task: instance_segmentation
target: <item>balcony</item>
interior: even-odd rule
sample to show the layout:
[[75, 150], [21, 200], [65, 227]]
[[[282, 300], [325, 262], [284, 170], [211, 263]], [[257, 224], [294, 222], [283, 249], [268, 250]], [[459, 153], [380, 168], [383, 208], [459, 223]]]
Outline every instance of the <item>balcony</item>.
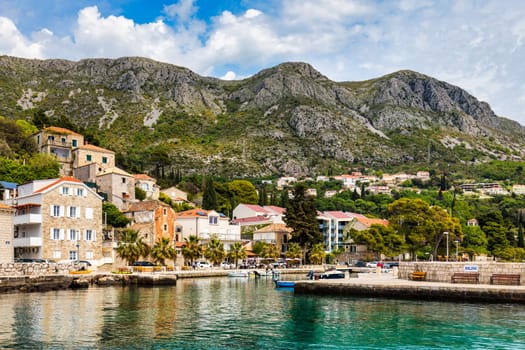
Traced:
[[20, 215], [17, 215], [13, 217], [13, 223], [16, 227], [16, 225], [29, 224], [41, 224], [42, 222], [42, 214], [24, 214]]
[[22, 238], [15, 238], [14, 241], [14, 246], [15, 248], [20, 247], [42, 247], [43, 242], [42, 237], [24, 237]]

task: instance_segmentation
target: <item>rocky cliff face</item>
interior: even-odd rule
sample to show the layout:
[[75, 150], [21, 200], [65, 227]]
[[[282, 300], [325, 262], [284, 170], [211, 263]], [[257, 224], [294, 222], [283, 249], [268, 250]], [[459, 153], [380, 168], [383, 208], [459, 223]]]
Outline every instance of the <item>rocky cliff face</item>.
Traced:
[[[29, 60], [0, 56], [0, 114], [8, 117], [30, 119], [36, 111], [42, 111], [53, 120], [67, 120], [96, 136], [102, 146], [115, 150], [125, 167], [151, 168], [159, 165], [159, 160], [148, 156], [148, 152], [162, 152], [162, 166], [176, 166], [189, 171], [208, 171], [229, 176], [258, 176], [274, 174], [307, 174], [322, 173], [330, 169], [344, 170], [355, 164], [378, 167], [409, 162], [422, 163], [447, 158], [456, 161], [482, 161], [489, 158], [522, 158], [524, 128], [517, 123], [496, 116], [487, 104], [479, 101], [460, 88], [415, 72], [402, 71], [365, 82], [333, 82], [306, 63], [285, 63], [262, 71], [252, 77], [239, 81], [226, 81], [200, 76], [187, 69], [142, 58], [88, 59], [75, 62], [60, 60]], [[457, 147], [461, 147], [461, 157], [454, 153]]]

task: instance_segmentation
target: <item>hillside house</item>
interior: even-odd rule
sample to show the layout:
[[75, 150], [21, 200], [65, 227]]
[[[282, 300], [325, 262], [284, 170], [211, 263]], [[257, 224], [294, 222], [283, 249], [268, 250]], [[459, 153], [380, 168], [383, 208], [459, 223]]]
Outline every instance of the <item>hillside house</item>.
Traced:
[[36, 180], [18, 187], [17, 203], [14, 207], [16, 211], [13, 221], [15, 227], [14, 232], [14, 240], [15, 258], [29, 258], [48, 259], [57, 261], [64, 260], [88, 260], [96, 265], [104, 263], [102, 256], [102, 197], [78, 179], [71, 177], [63, 177], [58, 179]]
[[135, 186], [145, 191], [146, 195], [146, 199], [155, 200], [159, 200], [160, 187], [156, 184], [156, 180], [148, 175], [144, 174], [134, 174]]
[[68, 129], [59, 127], [51, 126], [52, 127], [47, 127], [32, 135], [32, 136], [36, 143], [38, 152], [55, 156], [60, 165], [60, 174], [63, 176], [73, 176], [73, 163], [74, 159], [73, 154], [74, 149], [84, 144], [84, 138], [82, 135]]
[[170, 198], [174, 203], [180, 204], [184, 203], [188, 203], [188, 197], [187, 193], [173, 186], [165, 189], [161, 189], [160, 192], [164, 194]]
[[117, 167], [103, 169], [100, 173], [98, 173], [95, 180], [99, 192], [103, 194], [108, 200], [121, 210], [126, 210], [129, 204], [135, 202], [135, 181], [134, 176]]

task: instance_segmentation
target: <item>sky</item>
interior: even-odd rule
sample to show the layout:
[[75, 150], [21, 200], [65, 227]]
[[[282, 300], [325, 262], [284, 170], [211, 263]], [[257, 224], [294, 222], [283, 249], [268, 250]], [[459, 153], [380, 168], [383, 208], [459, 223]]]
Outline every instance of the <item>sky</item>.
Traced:
[[201, 75], [227, 79], [241, 79], [283, 62], [294, 61], [307, 62], [333, 81], [357, 81], [375, 78], [403, 69], [413, 70], [461, 87], [482, 101], [488, 102], [496, 114], [525, 124], [525, 1], [517, 0], [245, 0], [0, 0], [0, 55], [45, 59], [58, 58], [76, 61], [85, 58], [114, 58], [128, 56], [140, 56], [188, 68]]

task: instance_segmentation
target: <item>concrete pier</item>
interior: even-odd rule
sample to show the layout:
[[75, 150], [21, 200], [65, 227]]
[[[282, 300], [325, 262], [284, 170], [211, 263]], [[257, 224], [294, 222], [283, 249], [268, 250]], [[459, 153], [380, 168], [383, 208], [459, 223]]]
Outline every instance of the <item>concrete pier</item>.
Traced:
[[525, 286], [517, 286], [478, 284], [466, 284], [441, 282], [413, 281], [399, 279], [391, 273], [369, 274], [361, 274], [356, 278], [328, 280], [304, 281], [295, 281], [295, 293], [302, 294], [333, 295], [355, 297], [384, 297], [400, 299], [432, 300], [439, 301], [481, 302], [496, 303], [514, 303], [525, 304]]

